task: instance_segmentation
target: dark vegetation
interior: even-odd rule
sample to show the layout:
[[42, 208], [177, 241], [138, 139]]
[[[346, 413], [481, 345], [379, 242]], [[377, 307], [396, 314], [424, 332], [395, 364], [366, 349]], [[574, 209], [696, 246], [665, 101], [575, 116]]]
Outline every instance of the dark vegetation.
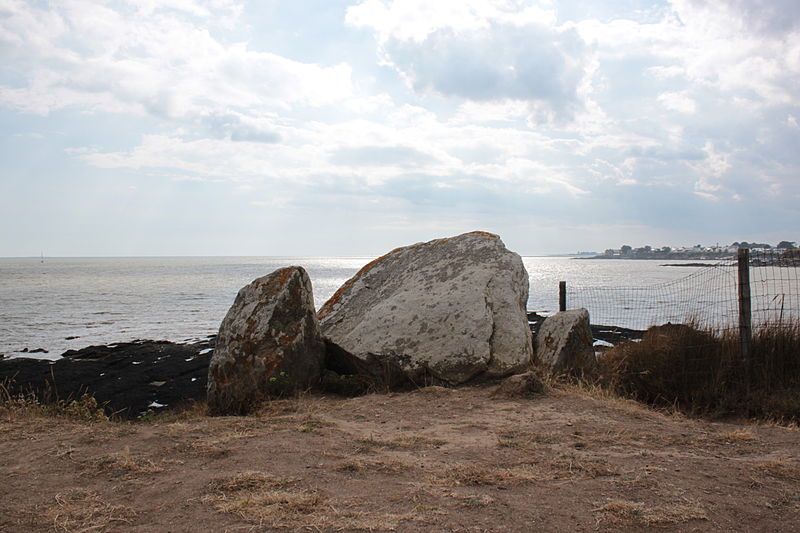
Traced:
[[706, 416], [732, 415], [788, 422], [800, 422], [800, 322], [764, 325], [753, 334], [749, 363], [742, 358], [738, 331], [711, 333], [690, 325], [666, 325], [650, 328], [640, 342], [624, 342], [603, 352], [599, 358], [600, 368], [598, 384], [616, 394], [658, 407], [673, 407], [690, 414]]

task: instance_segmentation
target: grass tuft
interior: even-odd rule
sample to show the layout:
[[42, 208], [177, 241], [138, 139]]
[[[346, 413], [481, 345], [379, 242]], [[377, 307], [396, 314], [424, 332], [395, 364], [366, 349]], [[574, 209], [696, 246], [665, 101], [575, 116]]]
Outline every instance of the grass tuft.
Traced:
[[131, 453], [130, 447], [127, 446], [120, 452], [112, 454], [104, 455], [90, 462], [89, 465], [95, 470], [99, 472], [104, 472], [114, 477], [131, 477], [162, 472], [164, 469], [149, 458]]
[[42, 403], [34, 392], [20, 393], [12, 393], [13, 388], [10, 382], [0, 382], [0, 416], [7, 420], [31, 418], [57, 418], [85, 422], [98, 422], [109, 421], [103, 408], [98, 404], [94, 397], [85, 394], [76, 400], [64, 400]]
[[237, 515], [244, 520], [257, 525], [284, 529], [290, 524], [298, 529], [315, 531], [330, 530], [370, 531], [377, 530], [393, 530], [400, 521], [410, 519], [409, 515], [399, 515], [375, 513], [368, 514], [339, 505], [316, 490], [302, 486], [300, 480], [276, 476], [264, 472], [252, 471], [239, 474], [231, 478], [217, 480], [209, 486], [210, 492], [201, 499], [203, 503], [213, 505], [217, 512]]
[[693, 520], [708, 520], [706, 511], [700, 506], [687, 501], [660, 506], [648, 507], [643, 503], [616, 499], [612, 499], [603, 505], [592, 510], [598, 514], [598, 523], [606, 522], [615, 525], [652, 526], [683, 523]]
[[71, 532], [69, 533], [119, 530], [120, 524], [130, 524], [137, 514], [129, 507], [109, 504], [94, 492], [82, 489], [74, 488], [57, 494], [55, 498], [55, 504], [48, 509], [46, 513], [56, 531]]
[[757, 470], [761, 471], [771, 476], [776, 478], [800, 483], [800, 465], [783, 460], [776, 460], [756, 465]]

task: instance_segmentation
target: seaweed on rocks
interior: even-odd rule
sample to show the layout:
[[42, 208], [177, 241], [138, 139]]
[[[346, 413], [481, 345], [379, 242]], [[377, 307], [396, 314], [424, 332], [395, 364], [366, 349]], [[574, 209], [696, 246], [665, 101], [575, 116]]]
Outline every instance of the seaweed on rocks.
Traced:
[[213, 347], [213, 338], [193, 343], [183, 344], [166, 341], [141, 340], [66, 351], [57, 361], [23, 358], [0, 360], [0, 381], [7, 383], [10, 394], [33, 393], [39, 401], [44, 403], [76, 400], [85, 394], [91, 395], [104, 408], [107, 415], [124, 419], [134, 419], [148, 412], [165, 407], [175, 407], [193, 400], [205, 400], [208, 367]]

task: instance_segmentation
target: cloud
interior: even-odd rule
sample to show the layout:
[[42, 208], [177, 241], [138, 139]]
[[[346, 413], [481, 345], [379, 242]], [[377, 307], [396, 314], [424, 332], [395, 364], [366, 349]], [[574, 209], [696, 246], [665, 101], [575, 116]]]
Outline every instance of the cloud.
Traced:
[[[48, 168], [76, 168], [88, 175], [142, 180], [136, 196], [213, 187], [214, 199], [263, 213], [314, 213], [329, 220], [368, 221], [384, 229], [395, 223], [428, 229], [521, 222], [527, 239], [534, 221], [562, 227], [634, 226], [648, 230], [678, 226], [691, 230], [709, 212], [716, 216], [732, 205], [784, 213], [783, 222], [797, 216], [800, 127], [800, 44], [793, 5], [777, 0], [786, 21], [768, 2], [740, 0], [588, 3], [523, 0], [364, 0], [348, 7], [337, 3], [243, 3], [231, 0], [143, 0], [36, 2], [6, 0], [0, 9], [0, 111], [7, 144], [30, 150], [34, 143], [12, 135], [23, 131], [66, 132], [48, 153], [67, 154]], [[24, 164], [8, 157], [3, 169]], [[50, 134], [37, 145], [54, 142]]]
[[362, 147], [348, 147], [339, 149], [331, 156], [331, 160], [335, 165], [354, 166], [385, 166], [416, 167], [437, 161], [432, 156], [414, 148], [403, 146], [364, 146]]
[[455, 3], [436, 3], [437, 8], [414, 0], [394, 0], [387, 5], [375, 0], [369, 0], [349, 9], [346, 20], [351, 24], [373, 28], [379, 41], [383, 59], [400, 73], [414, 90], [420, 93], [433, 92], [448, 97], [456, 97], [479, 102], [525, 101], [533, 104], [529, 111], [536, 121], [548, 120], [569, 121], [582, 106], [579, 88], [586, 72], [584, 45], [580, 37], [573, 29], [554, 27], [554, 13], [533, 7], [521, 10], [503, 9], [498, 4], [479, 0]]
[[704, 0], [679, 0], [673, 2], [680, 11], [702, 13], [706, 14], [728, 25], [733, 24], [734, 28], [773, 37], [777, 35], [786, 35], [800, 28], [800, 5], [794, 0], [716, 0], [712, 1]]
[[667, 92], [658, 95], [658, 100], [665, 108], [687, 114], [692, 114], [696, 112], [697, 106], [695, 101], [684, 92]]
[[[58, 109], [75, 108], [91, 112], [147, 113], [160, 118], [178, 120], [201, 116], [210, 112], [284, 110], [297, 106], [319, 107], [346, 98], [352, 92], [351, 69], [344, 63], [326, 66], [295, 61], [273, 53], [251, 49], [245, 42], [230, 42], [215, 36], [222, 23], [216, 17], [235, 17], [240, 8], [229, 1], [201, 3], [188, 0], [150, 1], [143, 4], [105, 4], [78, 0], [56, 4], [50, 9], [37, 8], [35, 4], [12, 0], [6, 8], [6, 16], [0, 18], [0, 41], [7, 43], [4, 54], [7, 59], [7, 68], [19, 71], [22, 79], [12, 86], [7, 82], [0, 86], [0, 103], [13, 108], [45, 115]], [[231, 135], [247, 138], [255, 134], [242, 131]]]
[[280, 134], [275, 130], [271, 120], [267, 119], [260, 119], [233, 112], [212, 112], [200, 116], [199, 121], [216, 137], [229, 139], [236, 142], [249, 142], [276, 143], [281, 140]]
[[538, 24], [547, 25], [555, 25], [556, 15], [555, 10], [532, 6], [521, 7], [518, 2], [498, 2], [491, 0], [442, 0], [435, 2], [420, 0], [365, 0], [347, 9], [345, 21], [350, 25], [372, 28], [376, 33], [380, 43], [385, 43], [390, 40], [424, 42], [430, 34], [442, 29], [449, 28], [460, 34], [485, 29], [494, 21], [514, 25]]

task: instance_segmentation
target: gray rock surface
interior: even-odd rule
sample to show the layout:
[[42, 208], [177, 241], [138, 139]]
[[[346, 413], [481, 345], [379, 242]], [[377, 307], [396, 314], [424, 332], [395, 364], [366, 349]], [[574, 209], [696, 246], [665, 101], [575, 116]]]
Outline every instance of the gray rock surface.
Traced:
[[214, 353], [209, 366], [207, 396], [210, 411], [215, 414], [245, 414], [263, 398], [282, 395], [313, 385], [320, 379], [325, 355], [325, 349], [314, 307], [311, 282], [303, 267], [287, 267], [255, 280], [240, 290], [233, 304], [221, 324]]
[[589, 312], [585, 309], [577, 309], [557, 313], [547, 318], [542, 324], [536, 336], [536, 359], [550, 369], [554, 375], [563, 373], [582, 374], [592, 372], [596, 367], [597, 363], [593, 347], [593, 337], [589, 320]]
[[532, 348], [525, 308], [528, 295], [528, 277], [519, 255], [508, 250], [497, 235], [481, 232], [474, 232], [399, 248], [369, 263], [341, 287], [319, 311], [322, 333], [327, 339], [362, 360], [379, 360], [396, 364], [414, 381], [429, 375], [455, 385], [477, 377], [500, 377], [519, 371], [530, 363]]

